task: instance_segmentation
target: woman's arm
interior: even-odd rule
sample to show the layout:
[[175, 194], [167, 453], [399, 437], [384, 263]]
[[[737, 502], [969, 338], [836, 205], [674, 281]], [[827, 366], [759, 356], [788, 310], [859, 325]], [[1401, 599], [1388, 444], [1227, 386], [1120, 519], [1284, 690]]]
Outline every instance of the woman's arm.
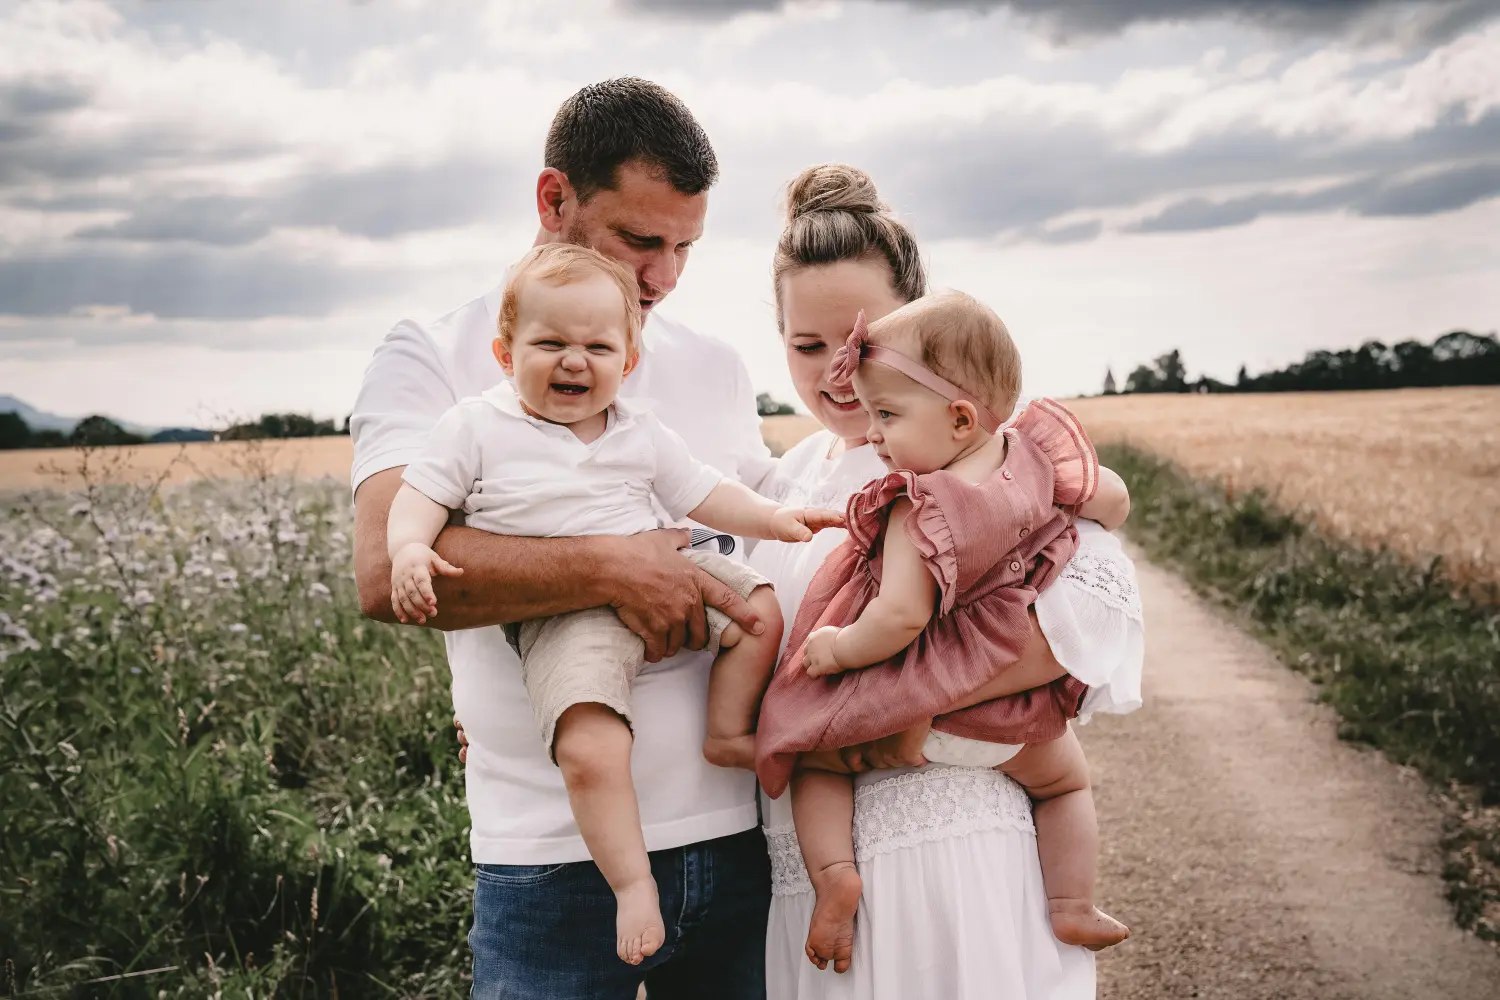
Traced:
[[[952, 712], [989, 700], [1045, 686], [1065, 676], [1067, 672], [1055, 658], [1033, 610], [1030, 614], [1032, 636], [1017, 662], [998, 677], [946, 710]], [[872, 768], [916, 767], [927, 762], [921, 751], [931, 719], [924, 724], [909, 730], [838, 751], [839, 760], [847, 771], [863, 771]], [[810, 766], [825, 770], [836, 770], [828, 759]]]
[[851, 625], [841, 628], [826, 626], [810, 635], [803, 661], [810, 676], [819, 676], [866, 667], [890, 659], [911, 644], [929, 624], [936, 608], [939, 588], [904, 529], [913, 506], [904, 497], [892, 504], [882, 549], [883, 565], [879, 592]]
[[1110, 469], [1099, 466], [1100, 481], [1094, 497], [1079, 507], [1078, 516], [1097, 522], [1107, 530], [1114, 531], [1125, 523], [1130, 511], [1130, 499], [1128, 490], [1121, 477]]

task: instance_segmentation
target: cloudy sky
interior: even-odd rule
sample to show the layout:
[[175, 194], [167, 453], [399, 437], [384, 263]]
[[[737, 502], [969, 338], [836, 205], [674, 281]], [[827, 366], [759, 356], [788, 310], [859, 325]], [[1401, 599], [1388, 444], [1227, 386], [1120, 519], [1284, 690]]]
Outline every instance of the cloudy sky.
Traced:
[[336, 417], [348, 412], [368, 353], [398, 317], [432, 317], [488, 289], [535, 233], [532, 188], [546, 126], [558, 102], [582, 84], [611, 75], [645, 75], [675, 90], [702, 119], [723, 164], [705, 235], [665, 313], [736, 345], [760, 388], [790, 397], [776, 339], [767, 271], [784, 181], [810, 162], [839, 159], [866, 167], [925, 244], [936, 282], [978, 294], [1005, 316], [1024, 349], [1029, 392], [1095, 391], [1103, 376], [1180, 346], [1191, 369], [1223, 376], [1284, 363], [1313, 348], [1500, 328], [1500, 17], [1492, 0], [1408, 3], [1383, 0], [934, 0], [447, 2], [443, 0], [0, 1], [0, 390], [64, 415], [99, 411], [158, 426], [287, 408]]

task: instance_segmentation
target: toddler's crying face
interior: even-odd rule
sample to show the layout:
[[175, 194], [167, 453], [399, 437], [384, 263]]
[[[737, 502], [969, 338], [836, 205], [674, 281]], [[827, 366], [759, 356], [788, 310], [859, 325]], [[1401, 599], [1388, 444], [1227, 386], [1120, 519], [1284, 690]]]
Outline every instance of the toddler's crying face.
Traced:
[[534, 415], [554, 423], [570, 425], [602, 413], [616, 398], [623, 379], [636, 362], [637, 352], [631, 341], [618, 285], [602, 274], [561, 286], [539, 281], [529, 283], [520, 297], [518, 323], [510, 346], [497, 345], [497, 354], [504, 369], [513, 376], [520, 399]]

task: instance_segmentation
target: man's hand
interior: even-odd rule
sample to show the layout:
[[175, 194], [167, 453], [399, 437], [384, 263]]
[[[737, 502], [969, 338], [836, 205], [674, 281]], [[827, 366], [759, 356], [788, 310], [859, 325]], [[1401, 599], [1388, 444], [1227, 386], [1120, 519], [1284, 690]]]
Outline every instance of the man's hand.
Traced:
[[789, 542], [805, 542], [811, 540], [815, 533], [826, 528], [844, 527], [845, 519], [841, 512], [829, 509], [782, 507], [773, 514], [770, 521], [771, 534], [778, 540]]
[[822, 626], [811, 633], [804, 647], [803, 662], [806, 673], [811, 677], [821, 677], [843, 672], [844, 668], [838, 662], [834, 650], [841, 629], [836, 626]]
[[703, 649], [709, 638], [704, 606], [717, 607], [751, 634], [762, 635], [765, 627], [752, 607], [732, 589], [682, 556], [679, 550], [689, 545], [690, 535], [686, 529], [663, 529], [618, 539], [620, 553], [607, 570], [614, 578], [611, 603], [623, 623], [646, 643], [646, 660], [653, 663], [673, 656], [682, 649]]
[[921, 751], [932, 726], [930, 718], [907, 730], [857, 747], [863, 759], [870, 767], [879, 769], [924, 766], [928, 761]]

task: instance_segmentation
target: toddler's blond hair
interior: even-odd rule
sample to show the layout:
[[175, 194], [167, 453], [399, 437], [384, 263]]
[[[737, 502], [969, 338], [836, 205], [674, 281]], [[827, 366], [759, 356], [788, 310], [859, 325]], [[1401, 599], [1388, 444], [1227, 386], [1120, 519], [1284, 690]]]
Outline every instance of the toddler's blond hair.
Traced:
[[527, 281], [541, 281], [554, 285], [565, 285], [577, 282], [593, 274], [603, 274], [613, 280], [620, 289], [626, 326], [628, 351], [632, 356], [638, 351], [639, 337], [643, 321], [638, 286], [633, 272], [622, 264], [588, 247], [566, 243], [540, 245], [533, 248], [512, 268], [504, 288], [497, 325], [499, 339], [503, 347], [510, 348], [518, 321], [520, 293]]
[[965, 293], [947, 290], [920, 297], [869, 325], [869, 342], [904, 353], [984, 402], [1001, 421], [1008, 419], [1020, 398], [1022, 375], [1021, 355], [1004, 323], [992, 309]]

